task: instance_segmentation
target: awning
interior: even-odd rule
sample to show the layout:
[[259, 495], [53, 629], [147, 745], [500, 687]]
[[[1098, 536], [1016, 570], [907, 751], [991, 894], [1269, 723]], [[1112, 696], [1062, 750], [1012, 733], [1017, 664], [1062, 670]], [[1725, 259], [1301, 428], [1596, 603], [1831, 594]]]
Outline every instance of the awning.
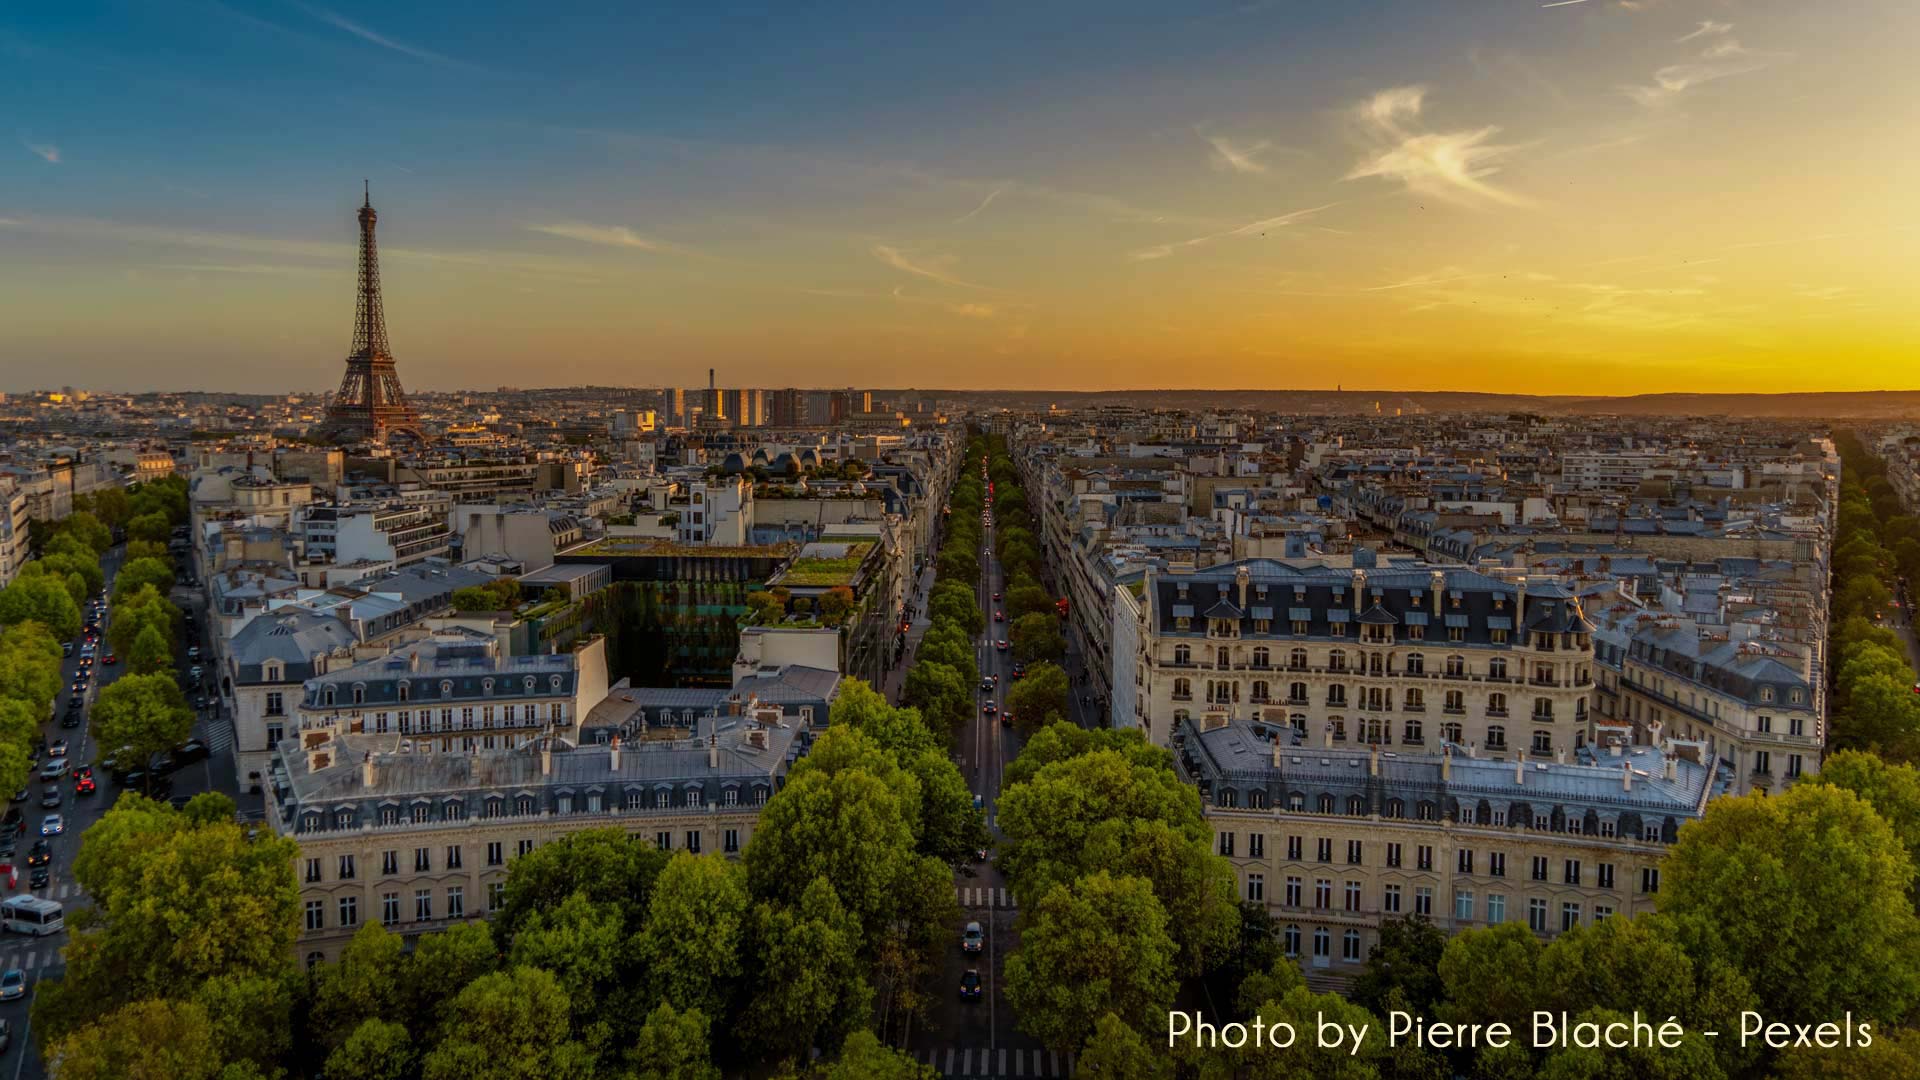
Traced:
[[1405, 624], [1411, 626], [1423, 626], [1428, 625], [1429, 619], [1427, 613], [1423, 611], [1409, 611], [1402, 617]]
[[1312, 610], [1308, 608], [1302, 608], [1296, 607], [1290, 609], [1290, 613], [1289, 617], [1291, 621], [1311, 621], [1313, 616]]
[[1195, 607], [1191, 604], [1176, 604], [1172, 606], [1173, 616], [1177, 618], [1192, 618], [1195, 612]]
[[1445, 625], [1450, 628], [1459, 627], [1463, 628], [1469, 626], [1469, 620], [1467, 615], [1463, 614], [1449, 614], [1445, 616]]
[[1494, 616], [1490, 616], [1487, 620], [1487, 624], [1490, 629], [1501, 630], [1512, 630], [1512, 619], [1508, 617]]
[[1351, 613], [1344, 608], [1328, 609], [1327, 616], [1328, 621], [1332, 623], [1345, 623], [1349, 621]]

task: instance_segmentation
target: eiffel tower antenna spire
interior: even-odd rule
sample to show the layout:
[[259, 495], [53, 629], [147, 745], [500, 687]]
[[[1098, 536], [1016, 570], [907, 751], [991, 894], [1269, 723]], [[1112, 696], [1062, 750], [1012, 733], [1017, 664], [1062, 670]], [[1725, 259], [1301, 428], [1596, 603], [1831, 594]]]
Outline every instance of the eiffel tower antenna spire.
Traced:
[[417, 440], [422, 438], [417, 416], [399, 382], [388, 340], [381, 295], [376, 237], [377, 212], [370, 203], [370, 182], [363, 180], [363, 205], [357, 214], [360, 230], [357, 301], [354, 332], [345, 375], [321, 429], [326, 436], [338, 442], [383, 442], [390, 435], [407, 435]]

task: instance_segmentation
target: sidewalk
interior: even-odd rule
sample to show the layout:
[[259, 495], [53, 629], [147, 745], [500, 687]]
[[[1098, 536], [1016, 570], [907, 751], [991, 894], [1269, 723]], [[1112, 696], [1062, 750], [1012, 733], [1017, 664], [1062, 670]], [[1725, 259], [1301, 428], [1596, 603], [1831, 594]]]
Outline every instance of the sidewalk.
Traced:
[[927, 614], [927, 603], [934, 580], [934, 569], [931, 561], [918, 578], [911, 603], [914, 613], [906, 637], [906, 643], [899, 662], [886, 673], [880, 690], [891, 704], [898, 705], [906, 672], [913, 662], [919, 641], [930, 627], [930, 620]]

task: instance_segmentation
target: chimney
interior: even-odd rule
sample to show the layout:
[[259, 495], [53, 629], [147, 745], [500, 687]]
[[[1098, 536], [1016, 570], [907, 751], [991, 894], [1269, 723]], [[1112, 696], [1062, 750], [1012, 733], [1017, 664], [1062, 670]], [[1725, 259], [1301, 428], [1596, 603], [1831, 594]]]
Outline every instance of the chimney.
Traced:
[[1244, 564], [1236, 570], [1237, 602], [1243, 613], [1247, 607], [1247, 594], [1250, 572]]
[[364, 788], [370, 790], [376, 787], [378, 775], [377, 766], [370, 751], [363, 755], [362, 779]]
[[1435, 570], [1430, 574], [1431, 608], [1432, 615], [1437, 618], [1443, 614], [1443, 594], [1445, 590], [1445, 571]]
[[1370, 747], [1369, 770], [1369, 775], [1375, 777], [1379, 776], [1379, 770], [1380, 754], [1377, 743]]
[[1332, 726], [1330, 721], [1323, 726], [1323, 747], [1331, 749], [1332, 744]]
[[619, 772], [621, 765], [622, 748], [620, 735], [616, 734], [611, 738], [610, 749], [610, 770], [615, 773]]
[[1677, 780], [1677, 759], [1670, 754], [1665, 757], [1665, 768], [1664, 772], [1665, 778], [1669, 781]]
[[540, 741], [540, 750], [541, 776], [547, 777], [552, 775], [552, 753], [550, 736], [541, 736]]
[[1367, 577], [1365, 569], [1356, 567], [1352, 572], [1352, 585], [1353, 589], [1352, 610], [1357, 616], [1362, 610], [1362, 598], [1366, 588]]
[[1278, 769], [1282, 768], [1282, 762], [1283, 746], [1277, 733], [1271, 748], [1271, 763], [1273, 768]]
[[1516, 752], [1515, 763], [1516, 767], [1514, 777], [1514, 783], [1518, 786], [1524, 786], [1524, 780], [1526, 759], [1523, 752]]
[[719, 754], [717, 734], [717, 730], [710, 733], [708, 737], [708, 761], [710, 769], [717, 769], [719, 765]]
[[1517, 594], [1514, 616], [1514, 627], [1524, 633], [1526, 609], [1527, 585], [1527, 578], [1523, 575], [1517, 580]]
[[1441, 777], [1444, 782], [1451, 782], [1451, 769], [1452, 751], [1451, 744], [1443, 744], [1443, 749], [1441, 767]]
[[1633, 774], [1633, 770], [1630, 762], [1623, 762], [1623, 770], [1622, 775], [1623, 791], [1630, 792], [1632, 787]]

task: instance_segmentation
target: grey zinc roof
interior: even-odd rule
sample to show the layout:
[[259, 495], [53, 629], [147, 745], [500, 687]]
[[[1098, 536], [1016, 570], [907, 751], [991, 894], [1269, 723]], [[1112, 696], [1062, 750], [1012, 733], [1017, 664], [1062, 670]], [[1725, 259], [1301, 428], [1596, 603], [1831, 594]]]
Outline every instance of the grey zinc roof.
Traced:
[[351, 630], [344, 622], [330, 616], [294, 608], [281, 613], [262, 614], [251, 620], [232, 637], [229, 649], [239, 669], [239, 683], [261, 682], [261, 666], [272, 660], [281, 661], [285, 671], [284, 681], [301, 681], [310, 674], [313, 656], [356, 643]]

